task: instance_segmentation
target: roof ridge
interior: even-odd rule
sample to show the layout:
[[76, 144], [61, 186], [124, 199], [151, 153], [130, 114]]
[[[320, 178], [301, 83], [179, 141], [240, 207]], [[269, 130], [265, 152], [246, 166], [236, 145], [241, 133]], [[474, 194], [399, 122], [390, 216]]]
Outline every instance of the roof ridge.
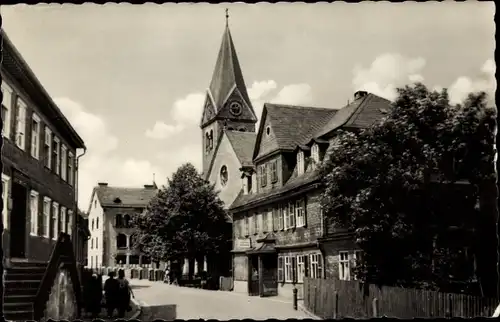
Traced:
[[332, 108], [320, 107], [314, 106], [296, 105], [284, 104], [276, 103], [272, 103], [268, 102], [270, 103], [264, 103], [269, 106], [281, 108], [300, 109], [306, 109], [323, 110], [327, 111], [332, 110], [336, 110]]

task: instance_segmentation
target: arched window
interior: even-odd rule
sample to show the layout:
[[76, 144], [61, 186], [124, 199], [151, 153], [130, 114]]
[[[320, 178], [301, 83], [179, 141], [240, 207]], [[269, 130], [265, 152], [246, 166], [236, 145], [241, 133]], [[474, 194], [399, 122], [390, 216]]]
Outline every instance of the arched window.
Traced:
[[232, 131], [234, 131], [234, 128], [230, 127], [228, 127], [227, 130]]
[[242, 132], [246, 132], [246, 129], [244, 128], [239, 128], [239, 131]]
[[211, 150], [213, 147], [213, 130], [210, 130], [210, 140], [209, 138], [210, 143], [209, 144]]
[[96, 229], [99, 229], [99, 218], [97, 218], [96, 221]]
[[94, 230], [94, 219], [92, 219], [91, 224], [91, 230]]
[[94, 240], [95, 239], [91, 238], [91, 249], [95, 248], [94, 247]]
[[117, 214], [115, 217], [115, 227], [120, 228], [123, 226], [123, 219], [121, 214]]
[[130, 215], [126, 214], [124, 217], [123, 223], [124, 225], [124, 227], [130, 227], [131, 222], [131, 218]]
[[127, 248], [127, 236], [125, 234], [119, 233], [116, 238], [117, 248], [119, 249], [123, 249]]
[[205, 137], [205, 149], [208, 151], [210, 148], [210, 137], [209, 132], [206, 132]]

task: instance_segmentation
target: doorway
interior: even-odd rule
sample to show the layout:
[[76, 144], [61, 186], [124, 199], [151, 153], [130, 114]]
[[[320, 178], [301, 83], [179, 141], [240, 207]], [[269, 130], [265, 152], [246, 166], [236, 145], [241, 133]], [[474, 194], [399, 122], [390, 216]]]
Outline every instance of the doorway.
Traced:
[[256, 296], [260, 295], [259, 278], [259, 274], [258, 265], [259, 259], [258, 255], [250, 255], [248, 259], [248, 294], [251, 296]]
[[14, 181], [12, 184], [12, 208], [10, 216], [10, 258], [25, 258], [26, 256], [25, 249], [26, 251], [26, 233], [27, 211], [27, 191], [26, 187]]

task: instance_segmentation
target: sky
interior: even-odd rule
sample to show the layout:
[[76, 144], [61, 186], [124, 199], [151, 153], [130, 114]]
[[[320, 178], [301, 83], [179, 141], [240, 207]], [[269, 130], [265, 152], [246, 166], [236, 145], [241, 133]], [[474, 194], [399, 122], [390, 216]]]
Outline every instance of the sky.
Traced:
[[354, 4], [336, 2], [314, 4], [294, 3], [266, 4], [150, 4], [141, 5], [119, 4], [94, 5], [51, 4], [2, 6], [3, 28], [43, 85], [86, 143], [87, 153], [80, 159], [79, 184], [79, 208], [87, 209], [92, 189], [99, 182], [107, 182], [113, 186], [141, 186], [152, 182], [154, 173], [156, 182], [161, 186], [182, 163], [190, 162], [201, 170], [202, 155], [200, 123], [204, 94], [210, 83], [225, 25], [225, 8], [229, 9], [229, 24], [250, 97], [260, 119], [263, 102], [270, 102], [334, 108], [342, 108], [357, 90], [366, 90], [389, 99], [395, 98], [395, 88], [420, 80], [430, 88], [448, 88], [453, 102], [459, 102], [471, 91], [483, 90], [493, 94], [496, 88], [494, 54], [495, 47], [494, 2], [419, 2], [388, 3], [363, 2]]

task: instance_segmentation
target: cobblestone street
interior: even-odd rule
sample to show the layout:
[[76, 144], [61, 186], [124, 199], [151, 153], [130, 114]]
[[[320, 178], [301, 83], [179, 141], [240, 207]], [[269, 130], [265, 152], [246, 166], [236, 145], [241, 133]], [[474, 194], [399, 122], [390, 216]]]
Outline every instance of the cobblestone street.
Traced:
[[246, 295], [232, 292], [214, 291], [174, 286], [162, 283], [135, 279], [130, 280], [136, 299], [143, 307], [143, 314], [138, 318], [142, 320], [165, 319], [218, 319], [222, 320], [251, 318], [258, 320], [272, 318], [280, 319], [295, 318], [299, 319], [310, 318], [305, 312], [293, 310], [292, 303], [274, 298], [251, 297]]

